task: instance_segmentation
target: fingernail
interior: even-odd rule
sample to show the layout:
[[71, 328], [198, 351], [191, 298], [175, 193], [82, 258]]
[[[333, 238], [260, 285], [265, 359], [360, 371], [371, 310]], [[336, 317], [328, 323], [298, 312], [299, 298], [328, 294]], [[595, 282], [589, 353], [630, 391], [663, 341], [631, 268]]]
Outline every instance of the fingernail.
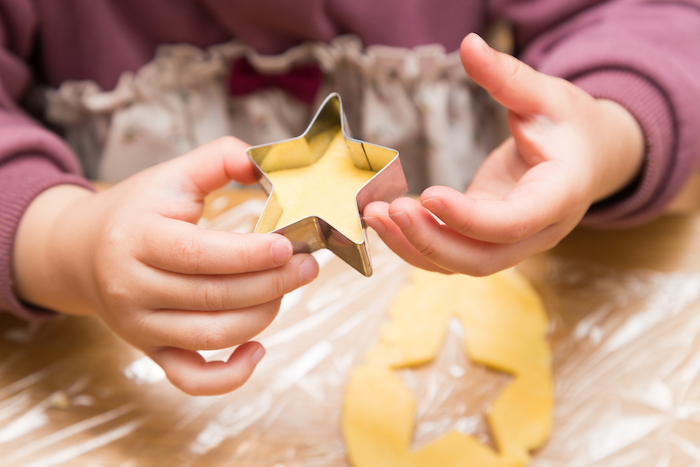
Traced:
[[319, 269], [318, 264], [313, 257], [308, 257], [300, 264], [299, 268], [302, 280], [303, 283], [307, 283], [314, 279], [318, 274]]
[[480, 46], [484, 51], [491, 52], [492, 50], [491, 48], [481, 36], [475, 33], [471, 33], [471, 35], [475, 36]]
[[281, 238], [277, 240], [272, 244], [271, 249], [273, 262], [277, 264], [283, 264], [288, 261], [292, 254], [292, 247], [291, 243], [286, 239]]
[[374, 230], [381, 235], [386, 231], [386, 227], [384, 223], [381, 218], [373, 217], [364, 217], [366, 224]]
[[444, 211], [446, 207], [443, 201], [436, 197], [432, 197], [434, 198], [429, 198], [425, 200], [421, 201], [422, 206], [434, 213], [438, 214]]
[[405, 230], [411, 227], [412, 223], [410, 217], [404, 212], [398, 212], [393, 214], [389, 214], [392, 220], [401, 230]]
[[253, 366], [255, 366], [258, 364], [265, 354], [265, 352], [264, 348], [260, 347], [259, 347], [251, 354], [250, 359], [250, 361]]

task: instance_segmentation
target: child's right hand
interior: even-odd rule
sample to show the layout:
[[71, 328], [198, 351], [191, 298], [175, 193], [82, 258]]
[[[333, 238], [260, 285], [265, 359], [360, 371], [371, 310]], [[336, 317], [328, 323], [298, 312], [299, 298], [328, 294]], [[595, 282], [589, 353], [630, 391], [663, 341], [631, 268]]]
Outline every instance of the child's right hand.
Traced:
[[[96, 194], [73, 185], [61, 185], [45, 191], [32, 202], [20, 223], [15, 242], [13, 267], [17, 293], [26, 302], [68, 314], [97, 314], [119, 336], [148, 355], [163, 368], [169, 380], [184, 392], [195, 395], [221, 394], [236, 389], [248, 379], [265, 351], [259, 343], [249, 341], [269, 325], [276, 315], [283, 295], [313, 280], [319, 271], [314, 257], [304, 254], [292, 255], [292, 244], [282, 236], [271, 234], [240, 234], [205, 230], [196, 226], [207, 194], [226, 185], [231, 179], [244, 183], [255, 183], [251, 164], [245, 155], [246, 145], [235, 138], [223, 138], [202, 146], [188, 154], [146, 170], [104, 191]], [[226, 348], [239, 345], [227, 362], [206, 362], [196, 351]]]

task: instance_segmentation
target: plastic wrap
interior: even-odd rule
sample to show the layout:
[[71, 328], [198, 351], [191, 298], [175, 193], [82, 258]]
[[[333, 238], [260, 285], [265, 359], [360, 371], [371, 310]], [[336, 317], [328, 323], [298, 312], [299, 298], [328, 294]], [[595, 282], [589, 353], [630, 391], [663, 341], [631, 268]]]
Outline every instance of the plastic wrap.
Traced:
[[[4, 466], [241, 466], [347, 466], [346, 452], [339, 426], [345, 386], [349, 371], [375, 343], [389, 305], [411, 270], [373, 236], [369, 238], [375, 275], [367, 279], [326, 251], [316, 253], [322, 270], [316, 281], [284, 298], [278, 319], [259, 337], [268, 352], [249, 382], [237, 392], [217, 397], [186, 397], [166, 381], [160, 368], [112, 335], [97, 319], [69, 317], [45, 323], [25, 323], [6, 315], [0, 316], [0, 464]], [[550, 319], [556, 401], [551, 439], [534, 457], [532, 466], [700, 466], [700, 275], [620, 270], [543, 255], [520, 266], [544, 298]], [[419, 446], [453, 428], [491, 444], [483, 413], [511, 377], [471, 363], [460, 348], [463, 331], [455, 320], [438, 359], [430, 365], [398, 372], [419, 401], [413, 445]], [[230, 211], [225, 197], [211, 203], [204, 227], [249, 232], [262, 208], [262, 200], [253, 199]], [[204, 354], [208, 359], [225, 358], [231, 349]]]

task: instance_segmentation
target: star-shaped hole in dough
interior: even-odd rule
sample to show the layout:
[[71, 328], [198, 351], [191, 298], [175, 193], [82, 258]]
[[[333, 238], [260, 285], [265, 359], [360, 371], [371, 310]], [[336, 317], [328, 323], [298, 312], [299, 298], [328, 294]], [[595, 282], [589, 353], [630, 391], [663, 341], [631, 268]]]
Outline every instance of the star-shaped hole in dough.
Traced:
[[261, 233], [274, 232], [282, 234], [293, 242], [295, 252], [312, 252], [326, 247], [367, 277], [372, 272], [361, 213], [366, 205], [376, 200], [389, 202], [405, 193], [407, 188], [397, 151], [348, 137], [346, 133], [340, 97], [334, 93], [327, 97], [306, 131], [299, 137], [279, 142], [249, 148], [248, 154], [256, 166], [259, 183], [269, 196], [255, 230]]
[[418, 402], [415, 414], [415, 425], [411, 445], [412, 449], [417, 450], [453, 430], [469, 436], [474, 436], [478, 441], [496, 451], [485, 415], [489, 410], [492, 402], [496, 400], [512, 380], [512, 375], [488, 368], [484, 365], [472, 362], [465, 351], [465, 333], [463, 325], [458, 319], [453, 317], [448, 322], [448, 330], [441, 350], [432, 362], [414, 367], [401, 368], [398, 372], [407, 387], [413, 392]]

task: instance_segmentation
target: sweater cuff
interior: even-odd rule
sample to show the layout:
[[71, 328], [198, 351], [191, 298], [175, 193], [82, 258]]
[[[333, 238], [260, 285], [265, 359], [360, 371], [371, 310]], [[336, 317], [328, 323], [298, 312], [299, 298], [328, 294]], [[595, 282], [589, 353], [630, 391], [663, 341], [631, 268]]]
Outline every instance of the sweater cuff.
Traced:
[[0, 213], [0, 310], [8, 311], [24, 319], [38, 320], [56, 316], [55, 312], [23, 303], [15, 293], [12, 270], [14, 243], [15, 237], [20, 220], [28, 206], [40, 193], [56, 185], [67, 184], [77, 185], [93, 190], [89, 182], [78, 175], [63, 172], [55, 165], [44, 157], [38, 155], [15, 157], [3, 162], [0, 172], [0, 204], [1, 208]]
[[[626, 187], [615, 194], [592, 205], [581, 222], [583, 226], [599, 228], [623, 228], [636, 226], [649, 221], [661, 214], [670, 201], [668, 194], [668, 182], [676, 166], [677, 150], [677, 131], [670, 103], [663, 92], [652, 82], [645, 77], [626, 70], [598, 70], [573, 78], [572, 82], [596, 98], [607, 99], [616, 102], [626, 108], [635, 118], [640, 125], [645, 139], [645, 159], [638, 177]], [[667, 196], [661, 197], [660, 193], [665, 190]]]

